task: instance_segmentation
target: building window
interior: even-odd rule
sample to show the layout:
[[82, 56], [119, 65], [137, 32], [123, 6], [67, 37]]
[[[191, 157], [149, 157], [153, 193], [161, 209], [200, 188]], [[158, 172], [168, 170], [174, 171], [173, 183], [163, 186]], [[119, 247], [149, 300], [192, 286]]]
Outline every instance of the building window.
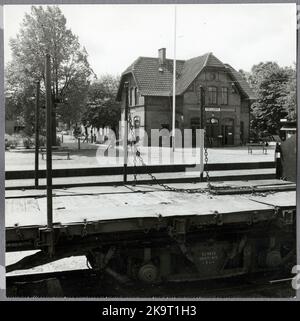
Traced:
[[139, 96], [137, 87], [135, 87], [134, 92], [134, 97], [135, 105], [138, 105], [139, 103]]
[[222, 87], [221, 92], [221, 104], [223, 105], [227, 105], [228, 103], [228, 88], [226, 87]]
[[217, 88], [215, 87], [208, 87], [208, 103], [211, 104], [217, 104]]
[[208, 80], [213, 81], [213, 80], [217, 80], [217, 73], [215, 72], [209, 72], [208, 75]]
[[129, 105], [132, 106], [133, 104], [133, 89], [131, 86], [129, 93]]

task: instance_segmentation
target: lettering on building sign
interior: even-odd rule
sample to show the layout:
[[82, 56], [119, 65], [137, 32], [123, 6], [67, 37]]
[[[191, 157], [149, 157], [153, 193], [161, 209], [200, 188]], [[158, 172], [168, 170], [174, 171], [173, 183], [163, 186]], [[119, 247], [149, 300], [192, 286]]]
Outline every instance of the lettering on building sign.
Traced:
[[216, 112], [220, 112], [220, 108], [216, 107], [207, 107], [206, 106], [205, 111]]

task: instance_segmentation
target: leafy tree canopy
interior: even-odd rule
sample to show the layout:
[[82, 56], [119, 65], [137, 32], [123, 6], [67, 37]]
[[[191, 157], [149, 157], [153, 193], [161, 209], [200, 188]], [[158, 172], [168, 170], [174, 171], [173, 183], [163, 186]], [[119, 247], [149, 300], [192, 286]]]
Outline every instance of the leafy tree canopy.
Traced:
[[10, 40], [10, 45], [12, 53], [12, 61], [7, 65], [6, 72], [6, 82], [7, 98], [10, 102], [6, 105], [13, 108], [20, 113], [24, 112], [28, 99], [34, 94], [35, 81], [41, 81], [42, 94], [43, 94], [45, 79], [45, 56], [48, 52], [51, 57], [52, 94], [54, 100], [64, 98], [67, 103], [66, 105], [57, 109], [58, 118], [63, 122], [70, 123], [78, 120], [85, 102], [87, 89], [93, 72], [88, 61], [88, 55], [85, 49], [81, 47], [77, 36], [73, 34], [71, 30], [67, 28], [66, 19], [58, 6], [31, 6], [31, 14], [25, 14], [22, 24], [16, 38]]
[[296, 90], [295, 81], [295, 69], [290, 67], [281, 68], [276, 62], [267, 62], [252, 66], [251, 75], [247, 75], [248, 80], [255, 93], [256, 93], [257, 99], [252, 105], [252, 119], [251, 124], [252, 130], [261, 136], [267, 134], [277, 134], [281, 126], [280, 119], [284, 117], [287, 117], [293, 120], [296, 116], [296, 98], [295, 94]]
[[121, 111], [120, 104], [115, 100], [119, 82], [119, 77], [115, 77], [110, 75], [104, 75], [92, 83], [89, 88], [88, 95], [88, 103], [85, 112], [82, 117], [82, 124], [89, 124], [98, 129], [103, 127], [110, 126], [113, 130], [117, 131], [118, 126], [121, 115]]

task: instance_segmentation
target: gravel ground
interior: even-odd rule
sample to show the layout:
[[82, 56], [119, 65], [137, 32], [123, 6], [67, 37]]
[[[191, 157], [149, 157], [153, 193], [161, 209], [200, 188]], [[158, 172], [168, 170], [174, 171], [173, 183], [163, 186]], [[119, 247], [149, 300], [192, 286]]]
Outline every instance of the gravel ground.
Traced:
[[[123, 166], [123, 154], [122, 149], [109, 149], [109, 156], [104, 156], [105, 145], [83, 143], [79, 151], [76, 143], [72, 142], [70, 136], [68, 141], [62, 145], [70, 150], [70, 160], [64, 155], [53, 155], [53, 168], [73, 168], [94, 167]], [[251, 162], [274, 161], [274, 146], [269, 146], [267, 154], [263, 154], [262, 149], [254, 149], [252, 154], [248, 154], [248, 148], [244, 146], [239, 147], [219, 148], [208, 148], [208, 162], [211, 163]], [[150, 148], [140, 147], [141, 154], [146, 163], [150, 165], [161, 164], [176, 164], [199, 163], [200, 154], [196, 153], [196, 149], [189, 148], [183, 149], [179, 148], [175, 150], [174, 155], [170, 148], [162, 148], [152, 147]], [[6, 170], [33, 170], [35, 154], [33, 149], [29, 150], [24, 149], [5, 151], [5, 162]], [[129, 148], [129, 157], [128, 161], [129, 165], [133, 165], [133, 151]], [[42, 160], [40, 155], [40, 160], [39, 165], [40, 169], [46, 169], [46, 160]]]

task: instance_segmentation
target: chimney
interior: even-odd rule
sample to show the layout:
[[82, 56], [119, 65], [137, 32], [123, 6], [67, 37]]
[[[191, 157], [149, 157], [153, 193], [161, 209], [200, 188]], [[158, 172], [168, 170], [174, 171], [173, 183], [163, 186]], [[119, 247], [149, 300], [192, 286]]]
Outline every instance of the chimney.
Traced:
[[158, 50], [158, 53], [159, 63], [161, 66], [165, 64], [166, 60], [166, 48], [162, 48]]

